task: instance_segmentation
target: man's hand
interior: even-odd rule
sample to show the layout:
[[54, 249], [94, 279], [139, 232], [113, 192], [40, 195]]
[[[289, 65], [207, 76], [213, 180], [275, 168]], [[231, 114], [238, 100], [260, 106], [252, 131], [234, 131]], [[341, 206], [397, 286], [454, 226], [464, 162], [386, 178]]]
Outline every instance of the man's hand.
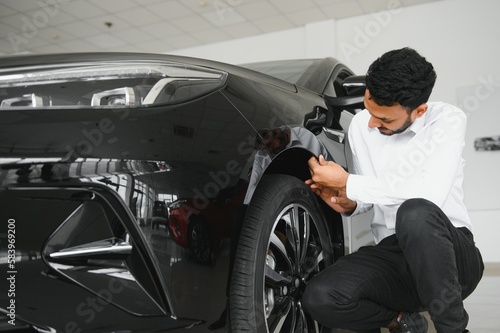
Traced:
[[310, 186], [312, 191], [316, 194], [327, 204], [334, 210], [339, 213], [352, 213], [355, 209], [358, 203], [347, 198], [345, 191], [340, 191], [336, 190], [326, 187], [319, 187], [310, 179], [305, 182], [305, 184]]
[[352, 213], [355, 209], [358, 203], [347, 198], [345, 190], [346, 190], [346, 185], [349, 174], [339, 165], [330, 161], [326, 161], [320, 154], [319, 159], [311, 157], [308, 162], [311, 174], [311, 178], [304, 183], [310, 187], [313, 192], [322, 198], [331, 208], [340, 213]]
[[330, 161], [326, 161], [321, 154], [317, 160], [314, 156], [309, 159], [308, 163], [311, 174], [312, 183], [310, 184], [311, 188], [324, 187], [328, 187], [336, 190], [345, 192], [346, 188], [347, 181], [349, 174], [339, 165], [334, 162]]

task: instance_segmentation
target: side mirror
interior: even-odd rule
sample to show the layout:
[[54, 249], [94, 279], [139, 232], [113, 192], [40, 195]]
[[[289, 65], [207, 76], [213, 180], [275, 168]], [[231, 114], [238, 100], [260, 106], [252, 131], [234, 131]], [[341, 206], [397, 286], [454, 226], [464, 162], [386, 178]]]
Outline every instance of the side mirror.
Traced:
[[360, 76], [350, 76], [344, 79], [342, 83], [342, 88], [346, 96], [364, 96], [364, 94], [366, 86], [366, 78], [365, 74]]
[[326, 105], [330, 107], [335, 110], [341, 110], [340, 111], [345, 110], [355, 114], [355, 110], [364, 109], [364, 94], [360, 96], [352, 96], [336, 97], [326, 96], [324, 97]]

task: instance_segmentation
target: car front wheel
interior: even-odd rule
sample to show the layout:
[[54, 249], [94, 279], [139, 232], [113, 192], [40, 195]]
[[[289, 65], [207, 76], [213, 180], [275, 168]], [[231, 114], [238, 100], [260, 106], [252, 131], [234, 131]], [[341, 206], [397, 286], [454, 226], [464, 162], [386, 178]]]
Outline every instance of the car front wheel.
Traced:
[[264, 177], [255, 192], [243, 223], [237, 247], [230, 287], [230, 327], [232, 332], [328, 332], [331, 331], [313, 320], [304, 310], [301, 303], [302, 295], [305, 287], [311, 278], [333, 262], [332, 248], [325, 218], [316, 196], [302, 181], [295, 177], [284, 175], [270, 175]]

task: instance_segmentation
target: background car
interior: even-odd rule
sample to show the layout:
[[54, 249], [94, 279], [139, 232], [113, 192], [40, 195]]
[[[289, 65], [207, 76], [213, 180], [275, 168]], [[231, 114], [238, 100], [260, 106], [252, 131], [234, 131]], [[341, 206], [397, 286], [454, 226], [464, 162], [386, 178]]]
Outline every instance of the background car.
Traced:
[[168, 215], [168, 210], [167, 206], [165, 202], [156, 200], [153, 204], [153, 209], [151, 221], [151, 225], [152, 229], [159, 229], [161, 225], [162, 226], [166, 229], [168, 228], [168, 222], [169, 224]]
[[500, 136], [495, 136], [491, 137], [486, 137], [476, 138], [474, 142], [474, 146], [475, 150], [500, 150]]
[[240, 179], [235, 185], [221, 189], [215, 198], [209, 200], [208, 204], [202, 209], [197, 209], [196, 204], [192, 198], [182, 199], [177, 200], [170, 205], [168, 226], [170, 236], [177, 244], [190, 249], [196, 260], [203, 264], [212, 264], [214, 257], [220, 252], [221, 242], [231, 237], [231, 229], [237, 212], [240, 208], [248, 186], [247, 180]]
[[[178, 331], [205, 332], [227, 306], [229, 310], [227, 328], [234, 332], [329, 332], [301, 309], [301, 294], [309, 279], [344, 254], [344, 234], [342, 218], [326, 206], [303, 183], [309, 176], [307, 161], [312, 155], [325, 154], [348, 169], [350, 159], [345, 133], [355, 110], [363, 107], [364, 80], [334, 59], [311, 59], [235, 66], [206, 60], [162, 55], [108, 53], [104, 54], [64, 54], [6, 57], [0, 63], [0, 266], [5, 278], [0, 279], [1, 294], [0, 309], [5, 315], [2, 329], [55, 332], [143, 332]], [[150, 225], [158, 210], [158, 202], [169, 203], [189, 197], [190, 214], [203, 219], [211, 233], [211, 263], [201, 265], [192, 247], [180, 246], [169, 234]], [[224, 191], [243, 183], [247, 190], [227, 198], [231, 207], [213, 211]], [[174, 224], [170, 208], [169, 228]], [[273, 146], [264, 133], [272, 134]]]

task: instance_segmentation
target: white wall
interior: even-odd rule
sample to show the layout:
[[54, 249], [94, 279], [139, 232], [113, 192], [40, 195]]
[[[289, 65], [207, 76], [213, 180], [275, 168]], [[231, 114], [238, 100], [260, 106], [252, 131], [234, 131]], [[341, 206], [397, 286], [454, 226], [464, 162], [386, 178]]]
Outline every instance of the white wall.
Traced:
[[496, 109], [500, 103], [500, 42], [500, 22], [498, 18], [500, 3], [496, 0], [447, 0], [408, 7], [400, 7], [398, 0], [387, 0], [387, 10], [373, 14], [338, 20], [328, 20], [289, 30], [177, 51], [171, 53], [212, 59], [235, 64], [267, 60], [322, 57], [329, 56], [338, 58], [359, 74], [364, 74], [372, 60], [391, 49], [410, 46], [426, 57], [435, 67], [438, 77], [431, 99], [446, 101], [461, 106], [470, 118], [464, 156], [467, 160], [465, 188], [467, 205], [475, 227], [475, 238], [486, 262], [500, 262], [500, 252], [496, 244], [500, 238], [500, 152], [476, 152], [473, 147], [473, 140], [478, 136], [500, 135], [500, 113]]

